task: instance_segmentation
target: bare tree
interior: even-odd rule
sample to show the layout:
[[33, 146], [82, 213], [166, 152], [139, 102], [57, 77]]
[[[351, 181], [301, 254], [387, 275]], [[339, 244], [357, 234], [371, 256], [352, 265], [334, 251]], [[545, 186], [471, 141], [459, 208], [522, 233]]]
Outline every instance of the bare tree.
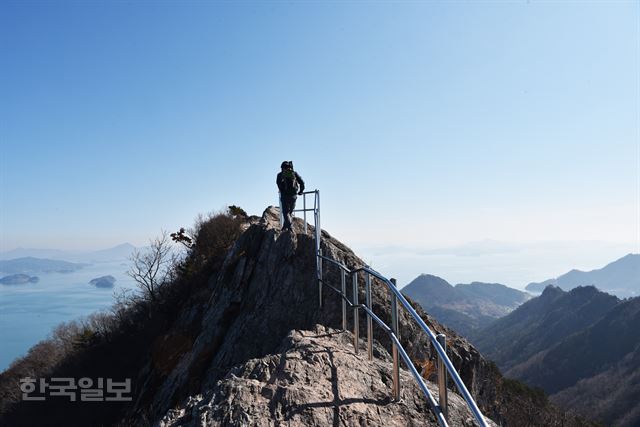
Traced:
[[171, 246], [171, 241], [168, 236], [167, 232], [163, 230], [160, 236], [150, 240], [150, 245], [143, 249], [134, 251], [130, 258], [132, 266], [126, 273], [135, 280], [138, 286], [143, 292], [147, 296], [154, 302], [157, 298], [159, 289], [167, 280], [172, 273], [177, 256], [173, 253]]

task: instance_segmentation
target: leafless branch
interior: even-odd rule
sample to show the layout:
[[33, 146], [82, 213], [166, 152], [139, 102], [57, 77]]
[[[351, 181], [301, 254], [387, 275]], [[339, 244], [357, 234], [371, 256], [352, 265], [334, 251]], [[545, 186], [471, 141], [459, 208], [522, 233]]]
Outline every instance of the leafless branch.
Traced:
[[135, 251], [130, 258], [132, 264], [127, 273], [136, 283], [146, 296], [155, 301], [160, 287], [166, 282], [176, 258], [171, 249], [171, 242], [166, 231], [162, 231], [161, 235], [151, 240], [148, 247]]

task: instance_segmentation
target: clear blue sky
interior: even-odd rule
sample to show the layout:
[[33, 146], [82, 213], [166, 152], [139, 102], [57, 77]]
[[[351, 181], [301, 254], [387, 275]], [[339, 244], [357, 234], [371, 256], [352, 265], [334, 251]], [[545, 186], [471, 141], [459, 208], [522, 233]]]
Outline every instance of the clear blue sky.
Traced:
[[500, 241], [589, 241], [622, 242], [639, 251], [640, 10], [638, 1], [496, 2], [63, 2], [5, 1], [0, 4], [1, 251], [16, 247], [101, 248], [126, 241], [140, 245], [163, 229], [191, 225], [196, 214], [236, 203], [255, 215], [276, 201], [275, 175], [282, 160], [292, 160], [310, 187], [322, 189], [323, 226], [348, 244], [436, 247], [490, 239]]

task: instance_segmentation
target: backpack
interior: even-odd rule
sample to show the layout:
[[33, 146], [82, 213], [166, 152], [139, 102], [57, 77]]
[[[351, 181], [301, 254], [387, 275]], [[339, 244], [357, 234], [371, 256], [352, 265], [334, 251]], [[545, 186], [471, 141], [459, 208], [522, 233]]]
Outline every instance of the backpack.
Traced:
[[288, 195], [294, 195], [298, 193], [300, 187], [296, 177], [295, 171], [291, 170], [287, 170], [283, 172], [283, 179], [284, 185], [283, 194]]

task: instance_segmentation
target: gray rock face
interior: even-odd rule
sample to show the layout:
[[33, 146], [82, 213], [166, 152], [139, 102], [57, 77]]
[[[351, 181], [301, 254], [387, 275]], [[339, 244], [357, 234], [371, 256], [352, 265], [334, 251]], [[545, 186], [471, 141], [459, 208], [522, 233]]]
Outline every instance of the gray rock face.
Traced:
[[[329, 348], [339, 342], [342, 359], [338, 382], [351, 366], [371, 371], [349, 379], [349, 385], [369, 381], [385, 382], [384, 370], [351, 354], [353, 348], [349, 339], [313, 342], [315, 352], [301, 352], [305, 339], [284, 341], [294, 331], [312, 331], [318, 324], [336, 331], [342, 327], [341, 297], [325, 286], [323, 296], [323, 308], [319, 305], [313, 227], [304, 235], [300, 219], [294, 222], [294, 233], [280, 233], [279, 214], [277, 208], [268, 208], [261, 218], [251, 217], [247, 228], [229, 251], [222, 266], [209, 280], [210, 300], [187, 305], [169, 331], [158, 337], [150, 349], [149, 361], [132, 383], [136, 385], [136, 401], [127, 410], [121, 425], [251, 425], [277, 425], [276, 420], [296, 419], [302, 426], [306, 412], [297, 412], [289, 406], [304, 405], [313, 412], [312, 420], [334, 422], [335, 405], [329, 403], [338, 396], [342, 399], [369, 399], [340, 407], [339, 419], [348, 419], [347, 425], [366, 425], [368, 419], [377, 420], [376, 414], [386, 414], [401, 425], [409, 425], [418, 406], [424, 412], [418, 419], [425, 423], [431, 416], [421, 397], [408, 389], [405, 402], [417, 402], [404, 409], [398, 407], [384, 409], [381, 402], [389, 396], [391, 385], [357, 386], [357, 393], [348, 394], [338, 386], [338, 394], [328, 376], [308, 378], [314, 389], [306, 388], [306, 374], [329, 369]], [[448, 355], [485, 416], [506, 425], [523, 411], [509, 406], [512, 401], [501, 389], [501, 376], [493, 364], [489, 363], [463, 338], [441, 325], [414, 304], [418, 313], [434, 332], [447, 334]], [[416, 365], [427, 366], [434, 361], [435, 355], [428, 338], [402, 308], [399, 315], [401, 342]], [[321, 245], [323, 254], [344, 264], [352, 270], [365, 265], [350, 249], [323, 231]], [[381, 319], [390, 325], [390, 291], [375, 279], [372, 284], [372, 309]], [[391, 344], [389, 337], [378, 327], [374, 325], [374, 339], [383, 363]], [[322, 275], [327, 283], [340, 287], [340, 269], [325, 262]], [[362, 309], [359, 314], [360, 336], [366, 337], [366, 318]], [[364, 301], [365, 278], [358, 277], [359, 300]], [[348, 309], [347, 328], [353, 329], [353, 311]], [[555, 426], [550, 415], [536, 425]], [[316, 365], [292, 364], [297, 358], [303, 361], [316, 360]], [[533, 404], [530, 416], [538, 416], [538, 407]], [[298, 355], [292, 359], [281, 356], [289, 351]], [[404, 372], [406, 387], [414, 381]], [[352, 300], [350, 282], [347, 287], [347, 296]], [[286, 368], [273, 375], [282, 362]], [[287, 377], [291, 382], [286, 388], [282, 385]], [[268, 385], [271, 377], [277, 386]], [[237, 412], [232, 403], [237, 400]], [[266, 404], [270, 412], [263, 412]]]
[[[352, 349], [353, 334], [341, 332], [318, 325], [313, 331], [292, 331], [283, 341], [276, 354], [250, 360], [234, 368], [210, 390], [203, 395], [194, 396], [178, 408], [170, 411], [158, 423], [159, 427], [216, 425], [227, 426], [341, 426], [345, 425], [380, 426], [438, 426], [429, 408], [428, 403], [408, 373], [401, 372], [401, 402], [394, 402], [389, 398], [392, 380], [390, 356], [382, 347], [376, 346], [376, 356], [372, 362], [362, 352], [357, 356]], [[475, 426], [460, 396], [451, 395], [449, 421], [454, 426]], [[437, 394], [434, 385], [428, 383], [432, 393]]]

